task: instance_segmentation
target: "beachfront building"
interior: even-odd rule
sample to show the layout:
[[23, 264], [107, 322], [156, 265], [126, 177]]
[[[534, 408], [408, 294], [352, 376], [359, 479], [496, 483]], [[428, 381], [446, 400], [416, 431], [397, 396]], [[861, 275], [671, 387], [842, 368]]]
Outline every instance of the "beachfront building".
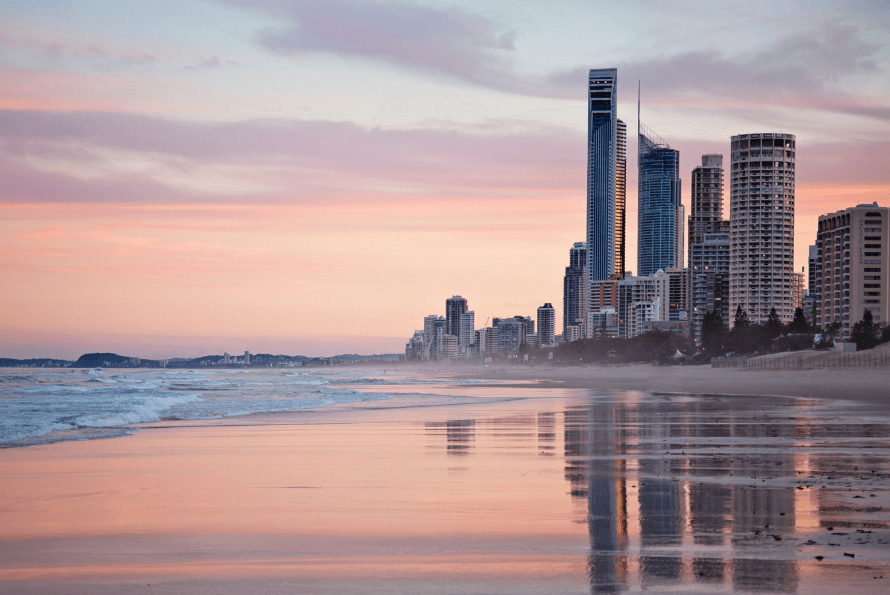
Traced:
[[624, 271], [625, 237], [626, 126], [617, 117], [617, 69], [593, 69], [589, 71], [588, 92], [588, 156], [587, 179], [587, 274], [590, 281], [608, 279], [611, 274]]
[[525, 342], [526, 326], [524, 321], [518, 317], [513, 318], [497, 319], [497, 329], [498, 351], [499, 355], [506, 357], [514, 357], [518, 356], [521, 345]]
[[795, 312], [797, 308], [802, 307], [805, 291], [806, 275], [802, 272], [796, 272], [792, 274], [793, 285], [792, 283], [792, 306]]
[[458, 340], [458, 337], [447, 333], [442, 333], [437, 336], [437, 347], [436, 349], [437, 357], [440, 361], [457, 359], [460, 355]]
[[466, 299], [456, 295], [446, 300], [446, 332], [456, 337], [460, 337], [460, 316], [468, 310], [468, 304]]
[[642, 327], [643, 322], [654, 320], [669, 320], [669, 289], [670, 277], [663, 271], [659, 270], [652, 275], [636, 277], [628, 277], [618, 282], [617, 289], [618, 337], [623, 338], [631, 338], [643, 333]]
[[638, 122], [638, 254], [637, 275], [647, 276], [659, 270], [680, 267], [683, 260], [682, 253], [681, 189], [679, 173], [679, 152], [673, 149], [662, 139]]
[[794, 242], [795, 164], [796, 141], [794, 135], [782, 133], [760, 133], [733, 136], [731, 140], [730, 229], [730, 312], [735, 312], [740, 305], [753, 323], [764, 323], [773, 307], [783, 322], [791, 322], [794, 312]]
[[485, 356], [489, 356], [498, 353], [498, 331], [497, 327], [485, 327], [476, 331], [476, 344], [478, 353]]
[[729, 310], [729, 268], [730, 234], [726, 233], [707, 233], [698, 238], [691, 244], [689, 273], [690, 279], [690, 319], [692, 336], [696, 342], [700, 341], [704, 316], [709, 312], [718, 312], [724, 324], [728, 326], [731, 314]]
[[413, 336], [406, 345], [405, 350], [405, 356], [407, 360], [417, 360], [422, 358], [425, 350], [424, 339], [424, 331], [422, 330], [415, 330]]
[[537, 333], [540, 338], [540, 345], [544, 347], [549, 347], [553, 345], [555, 340], [555, 311], [551, 303], [546, 303], [537, 309], [537, 325], [538, 331]]
[[[585, 338], [584, 332], [586, 325], [579, 324], [569, 325], [563, 334], [555, 335], [554, 340], [554, 345], [559, 345], [560, 343], [580, 340]], [[591, 312], [587, 314], [590, 316]]]
[[459, 339], [459, 348], [462, 356], [466, 357], [473, 351], [475, 343], [475, 317], [473, 311], [465, 311], [460, 316], [460, 323], [458, 339]]
[[589, 312], [587, 315], [586, 327], [587, 331], [587, 338], [604, 337], [618, 337], [618, 315], [615, 307], [604, 307], [595, 312]]
[[430, 340], [429, 354], [426, 359], [434, 359], [438, 358], [438, 337], [447, 333], [447, 321], [445, 317], [439, 316], [433, 323], [433, 327], [432, 336]]
[[808, 276], [807, 295], [816, 295], [817, 278], [816, 274], [818, 261], [818, 248], [815, 244], [808, 247]]
[[569, 266], [565, 268], [563, 295], [563, 332], [571, 325], [583, 324], [584, 315], [587, 310], [587, 293], [585, 288], [587, 287], [586, 272], [587, 250], [585, 242], [575, 242], [570, 250]]
[[424, 317], [423, 328], [425, 351], [428, 354], [430, 350], [430, 346], [434, 339], [434, 322], [439, 319], [439, 316], [433, 314]]
[[851, 327], [863, 317], [865, 310], [871, 311], [875, 324], [887, 323], [890, 312], [890, 287], [888, 245], [890, 238], [890, 209], [873, 204], [861, 205], [819, 217], [816, 246], [817, 258], [815, 279], [816, 325], [822, 329], [835, 322], [841, 323], [840, 337], [848, 339]]
[[701, 157], [702, 164], [692, 169], [691, 182], [690, 215], [688, 222], [689, 317], [693, 339], [699, 342], [704, 315], [712, 311], [718, 312], [726, 325], [729, 317], [729, 296], [728, 291], [730, 230], [729, 221], [723, 219], [723, 191], [724, 179], [723, 154], [706, 154]]
[[687, 320], [689, 311], [689, 272], [687, 269], [678, 267], [670, 267], [662, 272], [668, 277], [668, 303], [669, 315], [668, 320], [678, 321], [679, 320]]
[[729, 222], [723, 219], [723, 191], [724, 179], [723, 154], [706, 154], [701, 157], [702, 165], [694, 168], [691, 174], [690, 205], [690, 213], [688, 221], [688, 265], [692, 269], [693, 247], [704, 241], [705, 236], [721, 233], [729, 233]]

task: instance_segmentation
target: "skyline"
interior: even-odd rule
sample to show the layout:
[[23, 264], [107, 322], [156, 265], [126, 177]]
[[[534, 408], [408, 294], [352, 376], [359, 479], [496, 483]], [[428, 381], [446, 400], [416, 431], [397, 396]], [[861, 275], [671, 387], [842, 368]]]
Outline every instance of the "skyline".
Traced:
[[[730, 136], [776, 129], [796, 134], [801, 150], [796, 161], [795, 270], [799, 272], [816, 237], [817, 216], [862, 203], [888, 204], [890, 146], [890, 56], [885, 42], [890, 12], [854, 2], [846, 12], [800, 3], [770, 3], [769, 19], [759, 9], [685, 3], [680, 11], [633, 3], [601, 12], [564, 3], [542, 10], [533, 3], [504, 4], [331, 4], [244, 2], [136, 5], [124, 16], [105, 4], [74, 8], [64, 3], [5, 3], [0, 28], [0, 73], [8, 89], [0, 109], [1, 182], [0, 251], [5, 279], [0, 297], [0, 357], [64, 357], [105, 349], [145, 357], [244, 351], [320, 355], [399, 352], [422, 315], [439, 311], [446, 296], [464, 295], [479, 318], [532, 314], [544, 302], [560, 303], [567, 251], [584, 238], [586, 108], [583, 89], [589, 69], [615, 65], [621, 72], [617, 115], [633, 128], [634, 81], [641, 80], [645, 118], [679, 153], [684, 206], [689, 214], [689, 175], [705, 153], [730, 154]], [[627, 166], [627, 264], [637, 262], [637, 157], [632, 150]], [[599, 45], [589, 41], [590, 27], [604, 34]], [[697, 23], [682, 18], [695, 6]]]

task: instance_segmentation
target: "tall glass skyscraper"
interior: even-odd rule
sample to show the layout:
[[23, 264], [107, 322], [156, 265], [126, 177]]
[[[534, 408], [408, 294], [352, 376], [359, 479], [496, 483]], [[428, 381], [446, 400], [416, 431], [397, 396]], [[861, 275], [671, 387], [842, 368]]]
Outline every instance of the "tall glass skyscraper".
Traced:
[[637, 276], [647, 276], [661, 269], [680, 266], [682, 259], [680, 255], [682, 243], [680, 239], [683, 229], [680, 219], [681, 185], [679, 174], [679, 152], [673, 149], [662, 139], [638, 122], [638, 253]]
[[588, 114], [587, 225], [587, 267], [590, 281], [605, 280], [616, 271], [616, 249], [619, 245], [619, 238], [616, 232], [619, 215], [617, 207], [618, 153], [619, 136], [617, 113], [617, 69], [599, 69], [589, 71]]

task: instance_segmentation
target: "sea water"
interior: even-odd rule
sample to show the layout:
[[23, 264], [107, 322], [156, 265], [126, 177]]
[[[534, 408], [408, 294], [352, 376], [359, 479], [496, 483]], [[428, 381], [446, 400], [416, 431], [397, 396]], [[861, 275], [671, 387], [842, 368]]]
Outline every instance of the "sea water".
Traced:
[[225, 369], [220, 370], [142, 369], [7, 369], [0, 369], [0, 447], [23, 446], [63, 441], [115, 437], [131, 432], [131, 425], [169, 420], [189, 420], [208, 419], [259, 413], [315, 409], [344, 404], [389, 400], [399, 391], [404, 396], [405, 386], [415, 381], [409, 378], [389, 377], [362, 370]]

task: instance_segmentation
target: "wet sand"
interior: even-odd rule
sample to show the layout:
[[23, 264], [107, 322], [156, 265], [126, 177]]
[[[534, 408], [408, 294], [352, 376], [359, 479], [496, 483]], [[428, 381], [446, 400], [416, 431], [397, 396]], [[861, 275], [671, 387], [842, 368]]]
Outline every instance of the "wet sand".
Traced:
[[127, 437], [0, 450], [0, 591], [21, 593], [414, 593], [424, 591], [498, 593], [689, 592], [858, 593], [890, 589], [890, 420], [857, 403], [798, 398], [655, 395], [633, 391], [598, 392], [580, 388], [526, 388], [525, 378], [516, 386], [453, 386], [447, 392], [467, 396], [467, 404], [445, 407], [401, 407], [400, 399], [312, 413], [272, 414], [205, 422], [151, 424]]

